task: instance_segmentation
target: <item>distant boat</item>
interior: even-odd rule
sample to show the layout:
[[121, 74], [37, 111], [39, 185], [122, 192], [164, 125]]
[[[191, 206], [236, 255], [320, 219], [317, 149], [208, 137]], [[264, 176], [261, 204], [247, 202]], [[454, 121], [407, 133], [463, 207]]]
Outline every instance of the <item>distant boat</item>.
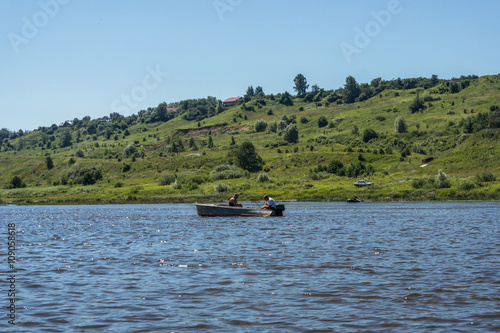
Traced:
[[347, 202], [353, 203], [362, 202], [362, 200], [356, 197], [352, 197], [354, 198], [347, 199]]
[[199, 216], [244, 216], [265, 217], [274, 216], [283, 216], [283, 212], [285, 209], [284, 205], [278, 205], [276, 210], [261, 209], [260, 207], [242, 207], [230, 206], [226, 204], [200, 204], [196, 203], [196, 211]]

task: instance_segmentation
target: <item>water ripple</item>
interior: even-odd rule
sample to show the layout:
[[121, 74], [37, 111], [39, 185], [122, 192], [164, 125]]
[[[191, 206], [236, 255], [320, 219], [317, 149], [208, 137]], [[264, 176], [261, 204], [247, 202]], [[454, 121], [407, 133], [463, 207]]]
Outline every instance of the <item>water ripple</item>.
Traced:
[[[500, 205], [496, 203], [427, 203], [350, 205], [342, 203], [288, 203], [285, 217], [277, 218], [198, 218], [192, 205], [137, 205], [0, 207], [3, 216], [11, 223], [16, 223], [18, 242], [17, 262], [18, 316], [16, 328], [19, 332], [270, 332], [445, 332], [500, 331], [499, 255], [500, 244], [498, 216]], [[5, 319], [0, 325], [1, 332], [8, 328]]]

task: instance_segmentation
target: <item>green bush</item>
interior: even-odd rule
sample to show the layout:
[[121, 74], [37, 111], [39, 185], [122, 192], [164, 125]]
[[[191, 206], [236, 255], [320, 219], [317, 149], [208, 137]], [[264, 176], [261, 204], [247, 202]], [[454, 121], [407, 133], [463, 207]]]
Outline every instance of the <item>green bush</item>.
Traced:
[[254, 172], [262, 170], [262, 166], [264, 165], [264, 161], [258, 154], [253, 143], [248, 141], [244, 141], [238, 148], [236, 152], [236, 157], [238, 165], [242, 168], [250, 172]]
[[287, 126], [284, 131], [284, 140], [290, 143], [294, 143], [298, 142], [299, 138], [299, 134], [297, 126], [295, 124], [291, 124]]
[[375, 130], [371, 129], [365, 129], [363, 133], [363, 142], [365, 142], [365, 143], [373, 139], [379, 138], [378, 137], [378, 135]]
[[448, 176], [441, 170], [440, 171], [439, 169], [438, 174], [436, 177], [436, 187], [439, 188], [449, 188], [451, 187], [451, 183]]
[[221, 172], [227, 170], [232, 170], [234, 167], [228, 164], [222, 164], [224, 165], [219, 165], [214, 168], [213, 172]]
[[492, 182], [496, 180], [495, 176], [490, 172], [484, 172], [476, 174], [475, 178], [477, 183], [486, 182]]
[[254, 125], [254, 128], [256, 132], [264, 132], [266, 130], [267, 126], [267, 122], [263, 120], [257, 120]]
[[158, 184], [160, 186], [164, 186], [172, 184], [176, 179], [175, 175], [171, 174], [168, 174], [164, 175], [159, 179]]
[[26, 185], [23, 181], [19, 176], [14, 176], [11, 181], [9, 185], [7, 188], [15, 189], [20, 188], [25, 188], [26, 186]]
[[227, 184], [223, 183], [217, 183], [214, 187], [215, 192], [220, 193], [227, 192], [229, 190], [229, 186]]
[[326, 117], [324, 116], [320, 116], [317, 121], [317, 124], [319, 128], [320, 128], [324, 127], [328, 125], [328, 121]]
[[241, 178], [243, 175], [241, 169], [239, 169], [233, 166], [229, 165], [219, 165], [211, 172], [210, 176], [214, 181], [230, 179], [234, 179]]
[[420, 189], [424, 187], [426, 183], [426, 179], [422, 178], [416, 178], [418, 179], [413, 179], [412, 183], [412, 187], [416, 189]]
[[270, 180], [270, 179], [267, 173], [260, 173], [257, 178], [257, 181], [262, 183], [267, 182]]
[[476, 186], [475, 185], [472, 181], [468, 180], [463, 182], [459, 185], [459, 189], [461, 190], [465, 190], [467, 191], [472, 189]]
[[123, 154], [128, 157], [136, 153], [137, 151], [137, 149], [133, 143], [131, 143], [124, 149]]

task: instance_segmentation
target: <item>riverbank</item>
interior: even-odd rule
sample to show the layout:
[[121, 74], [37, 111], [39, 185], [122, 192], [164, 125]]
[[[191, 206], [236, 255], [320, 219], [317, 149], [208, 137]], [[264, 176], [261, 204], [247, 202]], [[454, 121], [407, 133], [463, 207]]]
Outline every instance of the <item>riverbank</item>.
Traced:
[[[294, 191], [289, 188], [285, 189], [256, 188], [252, 190], [235, 187], [234, 191], [214, 194], [200, 193], [177, 193], [169, 188], [148, 189], [135, 187], [118, 191], [112, 188], [105, 189], [100, 186], [74, 187], [69, 189], [37, 188], [36, 192], [32, 189], [0, 190], [0, 205], [14, 204], [19, 205], [84, 205], [107, 204], [126, 204], [193, 203], [225, 202], [235, 192], [240, 193], [241, 202], [250, 204], [262, 202], [263, 193], [268, 194], [280, 202], [292, 202], [296, 201], [309, 202], [343, 202], [350, 198], [356, 196], [364, 202], [420, 202], [443, 201], [500, 201], [500, 192], [494, 183], [479, 189], [466, 191], [452, 188], [426, 190], [408, 189], [392, 190], [384, 188], [362, 189], [350, 189], [340, 188], [322, 189], [313, 186], [307, 189], [298, 189]], [[162, 194], [153, 192], [167, 192]]]

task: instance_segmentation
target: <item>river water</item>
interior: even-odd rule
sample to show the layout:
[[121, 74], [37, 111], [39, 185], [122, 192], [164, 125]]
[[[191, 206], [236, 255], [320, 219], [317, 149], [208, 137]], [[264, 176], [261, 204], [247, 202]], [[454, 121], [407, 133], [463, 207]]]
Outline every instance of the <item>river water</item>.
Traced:
[[[461, 203], [287, 203], [284, 217], [204, 218], [196, 216], [194, 204], [71, 206], [0, 206], [3, 229], [2, 274], [0, 331], [21, 332], [491, 332], [500, 331], [500, 203]], [[7, 264], [7, 226], [15, 224], [16, 249], [15, 254], [15, 326], [9, 323], [8, 275], [12, 274]]]

